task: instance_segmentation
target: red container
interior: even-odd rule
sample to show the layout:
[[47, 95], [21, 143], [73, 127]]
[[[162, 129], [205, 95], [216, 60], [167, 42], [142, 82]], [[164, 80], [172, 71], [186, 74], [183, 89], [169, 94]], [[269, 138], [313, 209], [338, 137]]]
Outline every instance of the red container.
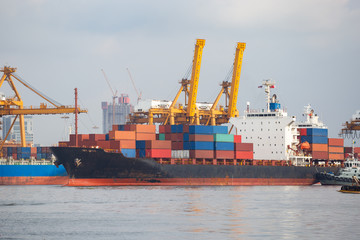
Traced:
[[300, 136], [307, 136], [307, 129], [305, 128], [301, 128], [299, 129], [300, 131]]
[[329, 153], [326, 151], [313, 151], [312, 154], [312, 158], [315, 159], [324, 160], [328, 160], [329, 158]]
[[213, 142], [214, 140], [214, 136], [212, 135], [208, 135], [194, 134], [190, 134], [189, 137], [189, 141], [200, 141]]
[[106, 141], [100, 140], [98, 141], [97, 142], [97, 146], [98, 146], [103, 149], [111, 149], [110, 145], [110, 141]]
[[344, 154], [342, 153], [329, 153], [329, 160], [344, 160]]
[[165, 125], [159, 125], [159, 133], [165, 133]]
[[86, 140], [84, 140], [81, 142], [81, 146], [90, 147], [96, 147], [97, 145], [96, 141]]
[[251, 152], [249, 151], [253, 152], [253, 143], [235, 143], [234, 150], [237, 151], [246, 151]]
[[[345, 147], [344, 150], [345, 153], [352, 153], [352, 147]], [[354, 147], [354, 153], [360, 153], [360, 148], [358, 147]]]
[[202, 158], [213, 159], [214, 157], [214, 151], [212, 150], [190, 150], [189, 152], [190, 158]]
[[145, 152], [147, 158], [171, 158], [171, 149], [146, 149]]
[[234, 159], [235, 155], [234, 156], [234, 151], [233, 151], [218, 150], [214, 151], [215, 155], [215, 158], [218, 159]]
[[154, 133], [140, 133], [136, 132], [136, 140], [156, 140], [156, 134]]
[[171, 133], [171, 125], [165, 125], [165, 133]]
[[170, 140], [173, 141], [178, 142], [182, 142], [183, 140], [183, 134], [181, 133], [171, 133], [170, 136], [171, 134]]
[[[84, 140], [89, 140], [89, 134], [78, 134], [78, 141], [79, 143]], [[75, 139], [76, 141], [75, 136], [75, 134], [70, 134], [70, 142], [74, 144], [72, 145], [75, 145]]]
[[234, 143], [241, 143], [241, 135], [234, 135]]
[[189, 125], [183, 125], [183, 133], [189, 133]]
[[253, 159], [253, 152], [251, 151], [235, 151], [235, 158], [238, 159]]
[[183, 150], [183, 142], [171, 142], [171, 149], [174, 150]]
[[331, 146], [344, 146], [344, 139], [340, 138], [328, 138], [328, 145]]
[[171, 149], [172, 144], [171, 141], [161, 140], [149, 140], [145, 141], [145, 148], [148, 149]]
[[105, 134], [89, 134], [89, 140], [94, 141], [105, 140], [106, 138]]
[[343, 155], [344, 151], [344, 148], [340, 146], [339, 147], [329, 146], [329, 153], [342, 153]]

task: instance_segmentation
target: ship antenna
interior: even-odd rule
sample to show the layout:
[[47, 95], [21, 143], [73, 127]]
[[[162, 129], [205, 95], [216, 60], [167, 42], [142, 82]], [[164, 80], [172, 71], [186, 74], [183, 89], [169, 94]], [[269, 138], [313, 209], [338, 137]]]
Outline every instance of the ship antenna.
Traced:
[[274, 88], [275, 86], [275, 82], [270, 79], [266, 79], [268, 80], [263, 80], [263, 81], [262, 85], [264, 86], [267, 100], [267, 112], [270, 112], [270, 88]]

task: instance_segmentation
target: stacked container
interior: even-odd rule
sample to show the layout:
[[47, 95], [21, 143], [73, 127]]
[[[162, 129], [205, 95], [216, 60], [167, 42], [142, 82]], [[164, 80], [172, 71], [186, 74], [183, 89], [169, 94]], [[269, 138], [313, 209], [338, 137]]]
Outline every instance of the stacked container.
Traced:
[[344, 160], [344, 139], [340, 138], [329, 138], [328, 140], [329, 160]]
[[304, 129], [300, 129], [300, 139], [302, 143], [307, 141], [310, 145], [310, 151], [312, 155], [312, 158], [315, 159], [328, 160], [329, 158], [328, 143], [328, 129], [318, 128], [306, 128], [306, 133]]

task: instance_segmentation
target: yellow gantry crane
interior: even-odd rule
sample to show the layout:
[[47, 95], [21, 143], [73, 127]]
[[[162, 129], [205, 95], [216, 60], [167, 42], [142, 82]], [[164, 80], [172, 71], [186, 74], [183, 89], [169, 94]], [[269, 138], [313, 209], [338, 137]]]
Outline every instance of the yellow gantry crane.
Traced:
[[[201, 64], [202, 54], [205, 43], [205, 39], [197, 39], [195, 47], [193, 62], [192, 67], [191, 79], [182, 79], [180, 82], [181, 86], [171, 104], [169, 108], [150, 108], [148, 112], [139, 112], [133, 113], [130, 117], [130, 123], [146, 123], [150, 124], [159, 123], [166, 125], [184, 124], [195, 125], [219, 125], [228, 122], [230, 118], [239, 116], [239, 112], [237, 109], [237, 102], [243, 56], [246, 44], [241, 42], [237, 43], [233, 67], [232, 82], [224, 81], [222, 83], [220, 92], [209, 110], [197, 109], [196, 102], [199, 80]], [[185, 92], [185, 107], [181, 106], [177, 102], [182, 92]], [[225, 107], [218, 107], [218, 104], [223, 94], [225, 94]]]
[[[239, 116], [239, 112], [237, 108], [237, 103], [238, 93], [240, 81], [240, 77], [244, 51], [246, 47], [246, 43], [238, 42], [237, 44], [233, 66], [233, 71], [232, 78], [231, 82], [223, 81], [220, 85], [221, 89], [210, 110], [204, 110], [199, 112], [199, 114], [203, 119], [201, 123], [207, 125], [219, 125], [228, 122], [230, 118]], [[217, 106], [222, 95], [225, 94], [225, 107], [228, 108], [221, 107], [217, 110]]]
[[[26, 146], [25, 134], [24, 115], [36, 115], [53, 114], [86, 113], [88, 110], [83, 110], [78, 107], [70, 107], [61, 105], [56, 103], [37, 91], [23, 80], [19, 77], [14, 74], [17, 69], [8, 66], [4, 66], [0, 71], [4, 73], [0, 81], [0, 90], [6, 80], [15, 94], [15, 97], [8, 98], [2, 97], [0, 100], [0, 117], [7, 115], [14, 115], [16, 116], [13, 121], [11, 126], [6, 136], [3, 140], [1, 144], [0, 149], [1, 150], [17, 118], [19, 117], [20, 126], [21, 142], [21, 146], [24, 147]], [[54, 107], [48, 107], [46, 103], [41, 103], [39, 107], [24, 107], [23, 102], [19, 93], [14, 84], [13, 77], [17, 80], [27, 88], [38, 95], [52, 105]]]

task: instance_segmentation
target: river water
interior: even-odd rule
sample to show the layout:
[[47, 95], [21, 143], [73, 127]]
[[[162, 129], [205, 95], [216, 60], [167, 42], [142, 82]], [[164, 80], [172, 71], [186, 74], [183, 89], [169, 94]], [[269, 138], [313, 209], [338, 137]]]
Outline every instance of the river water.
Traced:
[[338, 192], [340, 186], [325, 186], [315, 185], [303, 187], [294, 186], [194, 187], [75, 187], [53, 186], [0, 186], [0, 239], [137, 239], [218, 239], [359, 239], [360, 194], [346, 194]]

